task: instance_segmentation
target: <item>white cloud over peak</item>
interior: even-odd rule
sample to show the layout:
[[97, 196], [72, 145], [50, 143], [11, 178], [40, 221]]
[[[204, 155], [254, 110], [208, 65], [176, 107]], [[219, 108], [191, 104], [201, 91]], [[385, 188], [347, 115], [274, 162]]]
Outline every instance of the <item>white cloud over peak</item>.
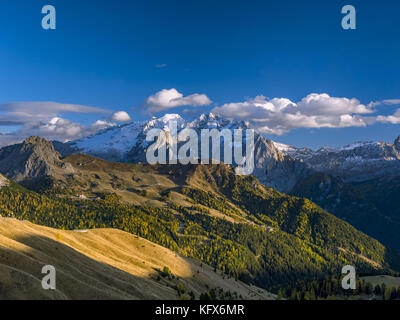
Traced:
[[359, 100], [352, 98], [353, 99], [332, 97], [325, 93], [321, 94], [312, 93], [302, 99], [296, 103], [286, 98], [278, 98], [268, 99], [263, 96], [258, 96], [253, 99], [249, 99], [245, 101], [236, 103], [229, 103], [215, 108], [211, 111], [224, 117], [250, 121], [256, 129], [263, 133], [279, 135], [283, 134], [297, 128], [339, 128], [356, 126], [357, 127], [368, 125], [364, 115], [374, 113], [372, 107], [361, 104]]
[[148, 97], [143, 104], [143, 106], [149, 113], [164, 111], [173, 108], [183, 106], [203, 106], [211, 104], [212, 101], [204, 94], [197, 94], [197, 93], [186, 96], [179, 92], [174, 88], [169, 89], [164, 89]]
[[112, 114], [111, 119], [112, 121], [121, 122], [126, 122], [131, 121], [131, 118], [127, 112], [123, 111], [117, 111]]

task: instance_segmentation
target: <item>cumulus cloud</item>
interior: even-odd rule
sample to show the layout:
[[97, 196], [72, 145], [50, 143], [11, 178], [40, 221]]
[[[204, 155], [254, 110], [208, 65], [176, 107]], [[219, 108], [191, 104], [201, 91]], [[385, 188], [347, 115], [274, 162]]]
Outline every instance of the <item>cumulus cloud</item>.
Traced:
[[360, 127], [369, 124], [366, 115], [374, 112], [371, 106], [366, 106], [360, 103], [360, 101], [354, 98], [353, 99], [332, 97], [325, 93], [321, 94], [314, 93], [305, 97], [300, 101], [296, 103], [286, 98], [278, 98], [268, 99], [263, 96], [258, 96], [253, 99], [249, 99], [245, 101], [236, 103], [230, 103], [214, 108], [212, 112], [228, 118], [232, 118], [251, 122], [258, 131], [265, 133], [279, 135], [283, 134], [297, 128], [327, 128]]
[[121, 122], [126, 122], [131, 121], [131, 118], [127, 112], [123, 111], [117, 111], [112, 114], [111, 119], [112, 121]]
[[330, 97], [328, 94], [317, 94], [313, 93], [305, 97], [299, 102], [298, 102], [297, 106], [304, 114], [311, 115], [336, 115], [359, 114], [368, 114], [373, 112], [372, 109], [367, 107], [360, 103], [360, 101], [354, 98], [351, 99], [345, 98]]
[[149, 113], [164, 111], [173, 108], [183, 106], [203, 106], [211, 104], [212, 101], [204, 94], [198, 94], [196, 93], [191, 95], [185, 96], [174, 88], [170, 89], [164, 89], [147, 98], [143, 104], [143, 106]]

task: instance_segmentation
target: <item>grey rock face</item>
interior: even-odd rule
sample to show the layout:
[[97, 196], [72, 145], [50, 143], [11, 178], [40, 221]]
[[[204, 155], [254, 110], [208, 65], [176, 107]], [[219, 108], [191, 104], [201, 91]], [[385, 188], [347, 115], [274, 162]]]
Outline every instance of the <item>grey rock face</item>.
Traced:
[[285, 155], [275, 147], [273, 141], [266, 139], [262, 136], [258, 136], [255, 142], [255, 169], [253, 175], [257, 177], [260, 181], [262, 183], [268, 186], [276, 189], [282, 192], [288, 192], [295, 186], [298, 181], [308, 174], [309, 169], [304, 164], [301, 160], [294, 159], [287, 155]]
[[57, 171], [63, 171], [67, 173], [73, 172], [73, 168], [70, 164], [66, 164], [60, 160], [60, 154], [56, 152], [51, 142], [39, 137], [30, 137], [23, 142], [23, 143], [10, 146], [0, 149], [0, 172], [10, 178], [16, 181], [21, 181], [30, 178], [35, 178], [54, 174]]

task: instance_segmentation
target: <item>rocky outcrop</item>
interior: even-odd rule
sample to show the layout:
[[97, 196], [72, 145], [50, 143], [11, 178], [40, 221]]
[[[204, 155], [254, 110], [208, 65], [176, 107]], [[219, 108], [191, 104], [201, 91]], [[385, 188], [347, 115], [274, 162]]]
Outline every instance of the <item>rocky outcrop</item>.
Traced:
[[255, 169], [253, 173], [260, 181], [262, 183], [268, 186], [276, 189], [282, 192], [288, 192], [295, 186], [298, 181], [308, 174], [309, 169], [304, 164], [301, 160], [294, 159], [287, 155], [284, 155], [281, 151], [277, 149], [272, 141], [260, 136], [258, 136], [255, 142]]
[[73, 169], [71, 165], [65, 163], [61, 160], [61, 156], [54, 148], [52, 143], [42, 138], [33, 136], [24, 141], [23, 143], [5, 147], [0, 150], [0, 172], [10, 178], [16, 181], [22, 181], [28, 179], [65, 173], [72, 173]]

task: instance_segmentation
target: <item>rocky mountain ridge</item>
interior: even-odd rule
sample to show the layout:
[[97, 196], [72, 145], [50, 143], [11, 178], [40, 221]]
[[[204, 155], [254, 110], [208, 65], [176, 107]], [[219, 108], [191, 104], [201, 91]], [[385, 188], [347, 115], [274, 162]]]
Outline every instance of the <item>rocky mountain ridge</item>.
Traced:
[[52, 143], [40, 137], [30, 137], [21, 143], [9, 146], [0, 149], [0, 172], [13, 180], [18, 181], [57, 174], [61, 172], [64, 174], [72, 173], [73, 169], [71, 165], [65, 163], [60, 159], [61, 155], [55, 150]]
[[315, 171], [334, 175], [346, 181], [363, 181], [379, 177], [393, 175], [400, 172], [400, 136], [393, 143], [379, 142], [360, 142], [337, 148], [331, 148], [325, 147], [314, 151], [308, 148], [297, 148], [282, 144], [275, 143], [275, 146], [283, 153], [294, 159], [302, 161], [310, 168]]

